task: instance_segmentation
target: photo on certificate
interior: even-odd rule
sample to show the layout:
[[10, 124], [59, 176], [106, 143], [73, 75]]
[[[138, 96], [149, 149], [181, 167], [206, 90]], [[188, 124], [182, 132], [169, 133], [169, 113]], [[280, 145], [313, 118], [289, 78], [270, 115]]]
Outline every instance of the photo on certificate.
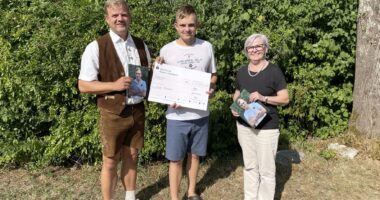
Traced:
[[258, 102], [249, 102], [249, 92], [244, 89], [241, 92], [239, 97], [231, 104], [230, 109], [234, 110], [234, 111], [239, 113], [241, 119], [243, 119], [249, 126], [253, 127], [257, 127], [267, 114], [267, 109], [262, 103]]
[[128, 92], [128, 96], [131, 96], [145, 98], [147, 95], [148, 90], [149, 92], [149, 76], [150, 70], [148, 67], [137, 65], [128, 64], [128, 71], [129, 75], [133, 80]]

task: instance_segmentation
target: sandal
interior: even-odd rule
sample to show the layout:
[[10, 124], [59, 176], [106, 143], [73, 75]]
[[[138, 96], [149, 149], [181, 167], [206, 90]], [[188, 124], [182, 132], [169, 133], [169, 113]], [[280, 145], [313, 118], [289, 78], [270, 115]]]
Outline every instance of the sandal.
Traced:
[[189, 200], [204, 200], [198, 195], [194, 195], [196, 196], [190, 196], [186, 199]]

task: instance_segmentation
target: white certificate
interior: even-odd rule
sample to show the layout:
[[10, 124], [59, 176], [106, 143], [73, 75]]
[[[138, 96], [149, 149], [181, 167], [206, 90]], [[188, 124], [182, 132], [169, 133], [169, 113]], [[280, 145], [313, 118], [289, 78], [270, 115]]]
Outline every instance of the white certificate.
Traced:
[[207, 92], [209, 91], [211, 78], [211, 73], [208, 73], [165, 64], [156, 64], [154, 67], [152, 79], [149, 94], [148, 100], [151, 101], [166, 104], [171, 104], [176, 103], [183, 107], [191, 108], [201, 110], [207, 110], [209, 96]]

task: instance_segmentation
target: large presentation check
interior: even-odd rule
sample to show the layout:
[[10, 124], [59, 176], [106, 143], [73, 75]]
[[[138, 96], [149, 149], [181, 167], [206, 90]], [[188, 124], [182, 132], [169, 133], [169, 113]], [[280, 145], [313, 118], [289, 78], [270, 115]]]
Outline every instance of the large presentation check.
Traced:
[[186, 107], [201, 110], [207, 110], [208, 100], [209, 97], [207, 93], [209, 90], [211, 77], [211, 73], [208, 73], [165, 64], [156, 64], [154, 67], [148, 100], [151, 101], [166, 104], [171, 104], [176, 103], [182, 106], [182, 107]]

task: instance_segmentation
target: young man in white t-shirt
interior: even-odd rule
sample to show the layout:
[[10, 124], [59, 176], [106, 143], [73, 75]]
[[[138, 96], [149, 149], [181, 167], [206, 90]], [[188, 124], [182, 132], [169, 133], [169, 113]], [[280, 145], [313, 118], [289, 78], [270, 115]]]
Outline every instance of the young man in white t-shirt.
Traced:
[[[167, 122], [166, 147], [166, 158], [170, 161], [169, 168], [169, 176], [170, 194], [172, 200], [179, 200], [178, 193], [181, 180], [183, 159], [188, 155], [187, 167], [189, 183], [186, 197], [190, 200], [198, 200], [202, 198], [196, 192], [196, 186], [198, 170], [199, 169], [200, 157], [205, 156], [207, 149], [208, 131], [209, 111], [204, 111], [181, 107], [182, 106], [175, 103], [168, 107], [166, 114]], [[205, 91], [211, 96], [214, 91], [217, 79], [214, 55], [212, 45], [208, 42], [195, 37], [198, 24], [196, 12], [192, 6], [187, 5], [179, 8], [176, 13], [176, 20], [174, 25], [179, 37], [179, 38], [165, 45], [160, 51], [160, 56], [155, 60], [159, 63], [164, 63], [175, 66], [211, 73], [210, 91]]]

